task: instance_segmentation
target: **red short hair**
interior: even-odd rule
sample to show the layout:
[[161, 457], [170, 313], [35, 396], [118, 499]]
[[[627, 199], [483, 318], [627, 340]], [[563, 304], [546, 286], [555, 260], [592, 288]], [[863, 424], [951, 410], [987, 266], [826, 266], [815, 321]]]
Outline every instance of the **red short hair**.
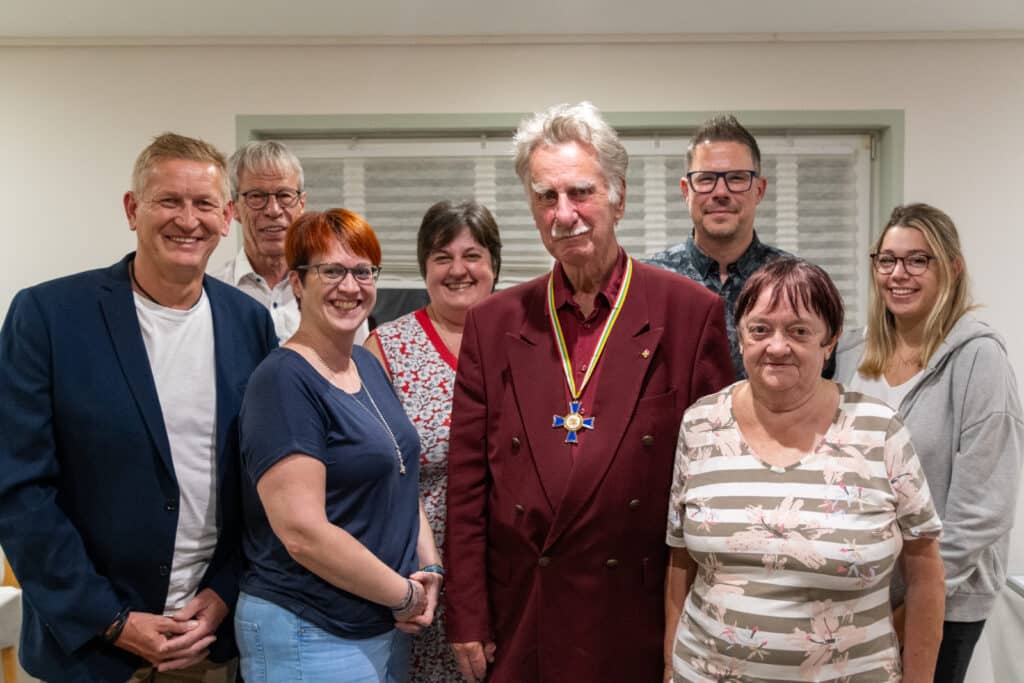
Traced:
[[295, 270], [301, 266], [310, 265], [314, 255], [328, 252], [332, 246], [332, 240], [338, 241], [357, 256], [367, 258], [375, 267], [381, 264], [381, 250], [379, 242], [371, 226], [361, 216], [342, 208], [335, 208], [322, 212], [309, 212], [302, 215], [294, 221], [287, 231], [285, 243], [285, 254], [289, 270]]

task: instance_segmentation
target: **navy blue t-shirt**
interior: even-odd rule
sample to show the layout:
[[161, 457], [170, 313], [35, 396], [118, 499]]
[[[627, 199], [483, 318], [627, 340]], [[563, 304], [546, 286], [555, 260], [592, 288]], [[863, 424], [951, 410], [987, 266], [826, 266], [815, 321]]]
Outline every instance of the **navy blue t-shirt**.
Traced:
[[[329, 521], [347, 531], [396, 572], [406, 577], [416, 570], [416, 545], [419, 527], [418, 492], [420, 441], [382, 368], [371, 354], [359, 346], [353, 348], [353, 357], [363, 382], [359, 394], [350, 394], [329, 383], [301, 356], [287, 347], [273, 350], [254, 372], [248, 384], [240, 414], [243, 501], [246, 527], [242, 545], [249, 564], [240, 584], [244, 592], [269, 601], [342, 638], [367, 638], [389, 631], [395, 625], [390, 609], [333, 586], [294, 561], [271, 529], [255, 485], [272, 465], [295, 452], [319, 459], [326, 467], [326, 514]], [[365, 396], [368, 390], [399, 442], [407, 473], [401, 476], [393, 442]]]

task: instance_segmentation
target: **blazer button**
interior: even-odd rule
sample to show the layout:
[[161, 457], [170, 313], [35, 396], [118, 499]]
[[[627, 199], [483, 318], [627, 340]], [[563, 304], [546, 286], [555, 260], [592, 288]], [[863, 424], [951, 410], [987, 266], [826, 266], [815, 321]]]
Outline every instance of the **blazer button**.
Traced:
[[640, 506], [640, 500], [638, 499], [633, 499], [629, 501], [628, 506], [630, 509], [635, 510], [639, 508]]
[[165, 510], [169, 512], [173, 512], [177, 510], [177, 501], [168, 499], [165, 504]]
[[609, 558], [605, 563], [605, 567], [612, 569], [616, 568], [619, 564], [618, 560], [614, 558]]
[[521, 504], [515, 504], [514, 508], [517, 513], [521, 513], [525, 512], [525, 507]]
[[653, 445], [654, 441], [654, 437], [649, 434], [642, 436], [641, 441], [644, 446], [649, 446]]
[[538, 561], [538, 565], [541, 567], [548, 567], [551, 563], [551, 558], [547, 556], [541, 556]]
[[513, 449], [519, 449], [521, 444], [521, 442], [518, 436], [513, 436], [511, 439], [511, 445]]
[[160, 564], [158, 569], [160, 576], [168, 576], [170, 573], [170, 567], [165, 564]]

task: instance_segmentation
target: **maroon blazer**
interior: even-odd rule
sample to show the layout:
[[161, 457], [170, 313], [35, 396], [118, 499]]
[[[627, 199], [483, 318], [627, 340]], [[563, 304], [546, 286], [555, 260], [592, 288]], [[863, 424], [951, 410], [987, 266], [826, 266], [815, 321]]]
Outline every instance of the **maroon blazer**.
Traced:
[[469, 312], [462, 341], [454, 398], [449, 456], [446, 567], [447, 634], [450, 642], [496, 641], [497, 649], [489, 680], [493, 683], [567, 682], [660, 682], [663, 673], [665, 530], [675, 447], [683, 410], [697, 399], [732, 382], [733, 373], [721, 299], [702, 286], [673, 273], [634, 261], [632, 286], [587, 395], [587, 414], [597, 417], [594, 431], [579, 432], [587, 448], [574, 464], [564, 429], [552, 429], [552, 417], [567, 413], [565, 381], [546, 311], [546, 275], [493, 295]]

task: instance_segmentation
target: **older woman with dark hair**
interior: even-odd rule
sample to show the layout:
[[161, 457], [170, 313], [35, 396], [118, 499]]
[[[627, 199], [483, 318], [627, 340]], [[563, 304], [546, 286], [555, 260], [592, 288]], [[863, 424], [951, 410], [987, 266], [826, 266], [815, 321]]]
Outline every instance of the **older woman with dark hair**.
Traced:
[[[871, 255], [873, 276], [868, 327], [845, 333], [839, 345], [837, 376], [858, 391], [878, 397], [896, 409], [909, 428], [945, 528], [939, 549], [946, 568], [946, 613], [935, 681], [951, 683], [963, 682], [977, 640], [1005, 579], [1024, 440], [1024, 421], [1015, 378], [1002, 336], [971, 314], [968, 274], [956, 228], [950, 216], [928, 204], [912, 204], [895, 208]], [[895, 605], [903, 603], [903, 587], [896, 581], [893, 593]], [[903, 624], [903, 608], [897, 607], [897, 625]]]
[[[666, 680], [775, 680], [782, 681], [883, 680], [931, 681], [941, 633], [943, 588], [937, 538], [942, 530], [909, 435], [894, 411], [879, 401], [820, 377], [841, 331], [843, 307], [838, 290], [823, 270], [802, 260], [786, 258], [765, 265], [748, 280], [738, 299], [735, 313], [742, 359], [749, 378], [698, 401], [686, 411], [679, 436], [666, 542], [672, 547], [666, 594]], [[901, 657], [889, 610], [889, 579], [897, 563], [907, 580], [908, 631]]]
[[436, 549], [418, 503], [419, 439], [379, 363], [363, 347], [353, 347], [354, 336], [374, 305], [381, 252], [376, 236], [364, 219], [344, 209], [306, 214], [291, 224], [285, 241], [290, 278], [302, 317], [297, 334], [268, 356], [251, 377], [240, 414], [244, 509], [247, 525], [243, 548], [250, 565], [243, 578], [235, 620], [243, 675], [247, 683], [294, 681], [401, 681], [408, 663], [399, 661], [394, 644], [396, 625], [413, 631], [430, 623], [439, 588], [439, 576], [416, 568], [438, 563]]
[[[419, 267], [424, 278], [430, 301], [426, 307], [377, 328], [364, 344], [384, 365], [410, 418], [418, 431], [422, 445], [420, 491], [428, 521], [439, 546], [443, 546], [447, 483], [446, 473], [451, 409], [457, 363], [466, 312], [492, 292], [499, 272], [501, 243], [495, 219], [486, 207], [474, 201], [466, 201], [455, 205], [443, 200], [430, 207], [422, 220], [417, 239]], [[413, 642], [411, 683], [442, 683], [459, 680], [460, 675], [444, 635], [443, 622], [439, 613], [436, 623]]]

